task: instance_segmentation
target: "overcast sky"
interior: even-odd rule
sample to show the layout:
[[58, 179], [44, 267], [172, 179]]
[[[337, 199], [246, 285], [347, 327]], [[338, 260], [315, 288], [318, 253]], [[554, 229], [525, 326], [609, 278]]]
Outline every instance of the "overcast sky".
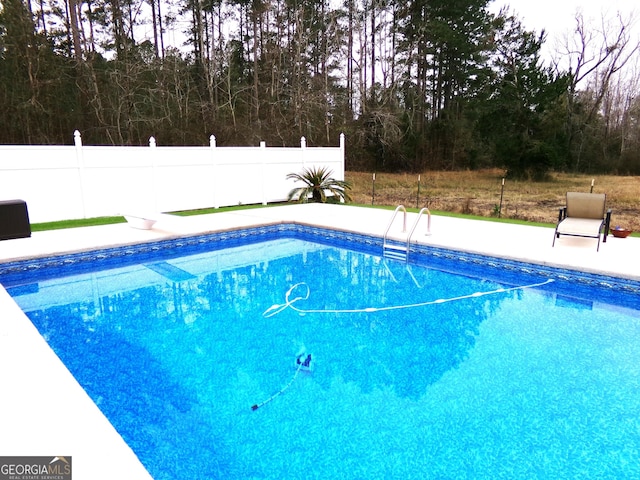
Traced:
[[636, 0], [495, 0], [490, 6], [491, 12], [498, 12], [502, 6], [510, 6], [512, 11], [520, 18], [527, 29], [539, 31], [544, 28], [547, 33], [547, 48], [550, 48], [556, 39], [560, 39], [566, 34], [572, 32], [575, 26], [575, 15], [577, 11], [581, 10], [587, 24], [591, 24], [590, 20], [599, 25], [601, 17], [610, 18], [615, 18], [617, 12], [621, 12], [626, 19], [633, 12], [635, 20], [635, 33], [640, 32], [640, 1]]
[[632, 16], [633, 20], [633, 43], [640, 41], [640, 0], [495, 0], [489, 6], [490, 12], [497, 13], [504, 6], [510, 7], [512, 12], [521, 20], [526, 29], [538, 31], [544, 29], [548, 35], [541, 51], [544, 63], [563, 58], [556, 53], [566, 51], [562, 46], [567, 44], [565, 39], [572, 36], [576, 25], [575, 18], [577, 12], [581, 11], [585, 21], [585, 25], [593, 25], [599, 27], [602, 23], [602, 18], [615, 19], [618, 12], [622, 13], [622, 18], [627, 20]]
[[636, 0], [494, 0], [490, 10], [497, 12], [503, 6], [511, 6], [527, 27], [538, 29], [545, 28], [549, 33], [556, 32], [562, 32], [574, 26], [575, 12], [581, 9], [585, 17], [601, 18], [601, 12], [608, 16], [612, 16], [619, 11], [628, 14], [635, 11], [637, 17], [640, 12], [640, 2]]

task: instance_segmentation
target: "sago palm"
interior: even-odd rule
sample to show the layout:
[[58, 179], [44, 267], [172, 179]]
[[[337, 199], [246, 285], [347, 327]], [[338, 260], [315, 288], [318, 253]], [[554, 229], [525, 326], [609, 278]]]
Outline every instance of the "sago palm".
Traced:
[[301, 173], [292, 173], [287, 175], [287, 179], [292, 179], [296, 181], [304, 183], [304, 186], [293, 188], [288, 195], [288, 200], [296, 199], [300, 203], [307, 203], [310, 197], [313, 202], [320, 203], [325, 203], [327, 200], [327, 196], [332, 196], [334, 200], [347, 202], [351, 200], [347, 191], [351, 188], [350, 182], [338, 180], [331, 177], [333, 171], [329, 170], [325, 167], [314, 167], [309, 169], [305, 168]]

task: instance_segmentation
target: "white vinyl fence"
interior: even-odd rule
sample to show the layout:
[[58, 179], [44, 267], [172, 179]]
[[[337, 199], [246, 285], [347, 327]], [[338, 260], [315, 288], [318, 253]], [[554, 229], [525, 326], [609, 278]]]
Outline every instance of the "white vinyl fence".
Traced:
[[215, 137], [211, 137], [209, 147], [157, 147], [152, 136], [148, 147], [100, 146], [83, 146], [80, 133], [75, 131], [75, 146], [0, 146], [0, 200], [24, 200], [27, 204], [31, 223], [117, 215], [140, 212], [165, 212], [246, 204], [264, 204], [286, 200], [287, 194], [296, 184], [286, 178], [287, 174], [301, 172], [303, 168], [326, 167], [333, 171], [332, 177], [344, 181], [344, 163], [345, 141], [341, 134], [339, 147], [307, 147], [303, 136], [300, 147], [267, 147], [263, 141], [259, 147], [216, 147]]

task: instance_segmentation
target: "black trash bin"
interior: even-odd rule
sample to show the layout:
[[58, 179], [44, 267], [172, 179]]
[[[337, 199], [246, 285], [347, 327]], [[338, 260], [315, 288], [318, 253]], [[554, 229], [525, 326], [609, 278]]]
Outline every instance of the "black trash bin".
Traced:
[[30, 237], [31, 233], [30, 223], [28, 213], [26, 202], [22, 200], [6, 200], [0, 202], [0, 240], [12, 239]]

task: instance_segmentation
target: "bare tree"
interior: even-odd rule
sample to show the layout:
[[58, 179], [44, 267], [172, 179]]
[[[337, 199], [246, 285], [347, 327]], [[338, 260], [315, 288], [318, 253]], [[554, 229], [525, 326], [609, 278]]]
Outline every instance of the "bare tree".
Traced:
[[[582, 13], [576, 13], [576, 27], [574, 37], [567, 38], [562, 56], [568, 63], [571, 76], [568, 91], [568, 130], [569, 143], [575, 151], [574, 168], [579, 169], [584, 146], [585, 130], [592, 125], [598, 114], [602, 113], [603, 102], [610, 93], [611, 85], [615, 78], [640, 51], [640, 41], [631, 37], [631, 28], [634, 23], [633, 15], [625, 18], [619, 12], [612, 21], [602, 15], [599, 27], [594, 27], [586, 23]], [[580, 116], [576, 116], [579, 87], [583, 86], [590, 99], [589, 105], [583, 108]], [[580, 95], [584, 99], [586, 95]]]

